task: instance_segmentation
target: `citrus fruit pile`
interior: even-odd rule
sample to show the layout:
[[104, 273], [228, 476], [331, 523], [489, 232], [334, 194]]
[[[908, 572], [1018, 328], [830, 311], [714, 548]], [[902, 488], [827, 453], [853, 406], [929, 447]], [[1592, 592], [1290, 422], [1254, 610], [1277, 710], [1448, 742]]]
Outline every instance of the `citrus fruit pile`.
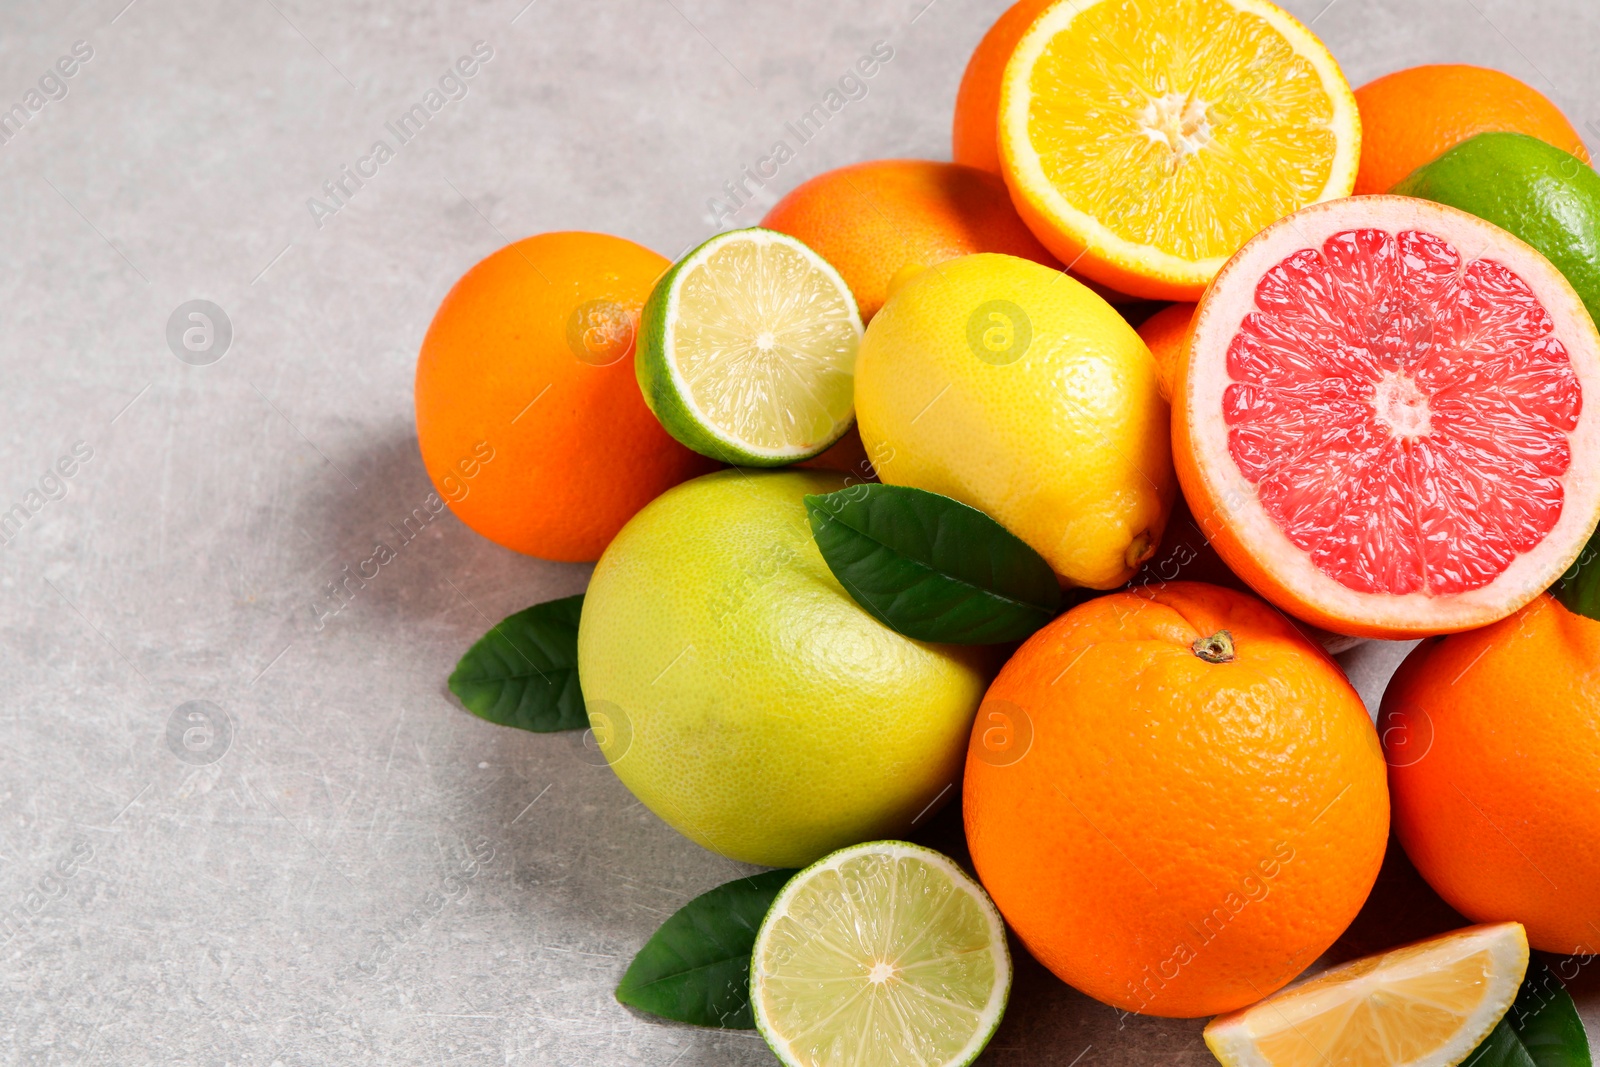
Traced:
[[[810, 178], [776, 204], [760, 226], [717, 233], [674, 264], [618, 236], [550, 232], [509, 245], [472, 268], [445, 297], [423, 343], [415, 382], [418, 443], [438, 493], [469, 526], [503, 546], [546, 559], [596, 563], [586, 593], [512, 614], [465, 652], [449, 686], [474, 715], [528, 731], [576, 730], [646, 808], [706, 850], [767, 869], [709, 890], [668, 919], [621, 975], [616, 998], [635, 1010], [699, 1026], [756, 1028], [785, 1065], [970, 1064], [1000, 1026], [1012, 981], [1010, 937], [1063, 981], [1125, 1014], [1212, 1017], [1203, 1042], [1228, 1067], [1588, 1064], [1588, 1044], [1571, 999], [1530, 949], [1593, 957], [1600, 927], [1600, 537], [1600, 182], [1573, 127], [1543, 95], [1500, 72], [1460, 65], [1413, 67], [1354, 90], [1311, 30], [1266, 0], [1022, 0], [998, 19], [972, 55], [955, 102], [952, 162], [872, 160]], [[1473, 925], [1315, 971], [1367, 902], [1389, 850], [1402, 847], [1429, 886]], [[1364, 639], [1421, 639], [1387, 688], [1376, 723], [1331, 654]], [[954, 858], [906, 841], [955, 803], [966, 835]]]

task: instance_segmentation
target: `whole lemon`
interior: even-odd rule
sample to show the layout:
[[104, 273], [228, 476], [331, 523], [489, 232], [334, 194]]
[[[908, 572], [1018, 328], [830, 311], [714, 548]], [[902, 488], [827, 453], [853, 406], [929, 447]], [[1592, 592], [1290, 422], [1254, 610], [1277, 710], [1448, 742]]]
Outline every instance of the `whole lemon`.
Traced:
[[652, 812], [702, 846], [740, 861], [779, 867], [800, 867], [844, 845], [902, 834], [937, 802], [950, 797], [961, 770], [970, 725], [987, 682], [987, 654], [979, 649], [923, 644], [893, 632], [860, 608], [834, 579], [812, 537], [803, 498], [844, 488], [847, 478], [831, 472], [755, 473], [734, 469], [703, 476], [668, 491], [640, 511], [613, 540], [595, 569], [583, 606], [579, 636], [579, 676], [597, 741], [618, 777]]
[[1064, 580], [1106, 590], [1126, 582], [1156, 548], [1175, 494], [1167, 403], [1160, 394], [1156, 364], [1145, 344], [1108, 303], [1071, 277], [1030, 261], [999, 254], [978, 254], [941, 263], [902, 282], [867, 329], [856, 363], [856, 408], [861, 437], [881, 480], [947, 495], [988, 513], [1041, 554]]

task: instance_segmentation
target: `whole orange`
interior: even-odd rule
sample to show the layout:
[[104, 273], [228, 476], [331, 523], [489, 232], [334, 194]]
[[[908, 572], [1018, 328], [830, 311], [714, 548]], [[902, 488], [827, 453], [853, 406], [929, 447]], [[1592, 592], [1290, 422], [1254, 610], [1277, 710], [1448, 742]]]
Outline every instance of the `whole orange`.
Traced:
[[932, 266], [949, 259], [980, 252], [1003, 253], [1025, 258], [1059, 269], [1059, 264], [1026, 227], [1014, 209], [1003, 181], [999, 176], [956, 164], [914, 160], [881, 160], [847, 166], [813, 177], [789, 193], [770, 210], [760, 225], [799, 238], [835, 267], [850, 287], [865, 322], [883, 305], [890, 280], [906, 266]]
[[550, 560], [593, 561], [632, 514], [670, 486], [716, 467], [671, 439], [648, 409], [637, 385], [632, 355], [638, 312], [655, 279], [670, 265], [665, 258], [626, 239], [593, 233], [562, 232], [536, 235], [503, 248], [474, 265], [445, 296], [423, 340], [415, 380], [416, 427], [423, 461], [438, 493], [467, 526], [505, 547]]
[[1464, 64], [1440, 64], [1413, 67], [1382, 76], [1355, 90], [1363, 127], [1362, 151], [1354, 195], [1386, 193], [1418, 167], [1477, 134], [1492, 131], [1516, 132], [1539, 138], [1588, 162], [1589, 156], [1579, 136], [1562, 112], [1536, 89], [1500, 71]]
[[1185, 358], [1189, 331], [1196, 307], [1193, 303], [1177, 303], [1162, 309], [1143, 322], [1136, 331], [1150, 350], [1157, 363], [1159, 385], [1162, 396], [1170, 401], [1173, 382], [1177, 380], [1180, 361]]
[[1474, 921], [1516, 920], [1524, 924], [1531, 945], [1552, 953], [1593, 953], [1600, 949], [1600, 783], [1600, 623], [1572, 612], [1544, 593], [1514, 615], [1479, 630], [1425, 640], [1409, 654], [1384, 694], [1379, 729], [1387, 751], [1397, 833], [1415, 867], [1447, 903]]
[[954, 162], [1001, 174], [998, 144], [998, 115], [1002, 73], [1016, 46], [1037, 15], [1054, 0], [1017, 0], [988, 30], [970, 57], [959, 86], [953, 118], [952, 143]]
[[1289, 982], [1331, 945], [1361, 908], [1382, 864], [1388, 832], [1388, 801], [1381, 747], [1360, 699], [1336, 665], [1267, 604], [1243, 593], [1194, 582], [1171, 582], [1104, 596], [1071, 609], [1030, 638], [1008, 662], [983, 699], [969, 747], [964, 794], [966, 830], [977, 874], [1030, 953], [1062, 979], [1097, 999], [1129, 1011], [1176, 1017], [1206, 1016], [1251, 1004]]

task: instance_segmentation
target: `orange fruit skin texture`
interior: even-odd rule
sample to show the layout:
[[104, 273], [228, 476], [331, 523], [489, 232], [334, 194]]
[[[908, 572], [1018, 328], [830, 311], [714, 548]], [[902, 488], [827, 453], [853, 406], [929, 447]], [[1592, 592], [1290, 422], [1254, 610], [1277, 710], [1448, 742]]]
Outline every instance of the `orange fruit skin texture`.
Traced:
[[1594, 953], [1600, 945], [1600, 689], [1600, 623], [1568, 611], [1546, 593], [1515, 614], [1480, 630], [1425, 640], [1406, 659], [1385, 692], [1379, 726], [1388, 754], [1397, 833], [1415, 867], [1446, 902], [1473, 921], [1515, 920], [1524, 924], [1532, 947], [1554, 953]]
[[1186, 358], [1189, 332], [1197, 305], [1190, 303], [1180, 303], [1168, 306], [1144, 321], [1136, 331], [1150, 350], [1157, 363], [1159, 387], [1162, 397], [1170, 401], [1180, 361]]
[[625, 239], [593, 233], [560, 232], [537, 235], [504, 247], [473, 266], [445, 296], [423, 340], [415, 381], [416, 426], [422, 458], [438, 493], [467, 526], [498, 544], [542, 559], [593, 562], [632, 515], [665, 489], [718, 466], [671, 439], [648, 409], [637, 385], [631, 349], [639, 311], [656, 278], [671, 264], [662, 256]]
[[[1266, 604], [1243, 593], [1193, 582], [1177, 582], [1099, 597], [1059, 617], [1024, 643], [988, 690], [974, 726], [965, 772], [964, 813], [971, 854], [984, 886], [1030, 952], [1059, 977], [1096, 999], [1129, 1011], [1172, 1017], [1198, 1017], [1245, 1007], [1285, 985], [1330, 946], [1359, 911], [1380, 869], [1387, 841], [1389, 809], [1382, 750], [1362, 702], [1336, 665]], [[993, 756], [996, 701], [999, 708], [1031, 722], [1032, 747], [1013, 762]], [[1235, 638], [1235, 660], [1207, 663], [1190, 646], [1224, 628]]]
[[1417, 66], [1385, 75], [1355, 90], [1363, 127], [1362, 155], [1353, 195], [1387, 193], [1414, 170], [1476, 134], [1493, 131], [1517, 132], [1538, 138], [1587, 162], [1590, 158], [1580, 136], [1559, 109], [1541, 93], [1508, 74], [1462, 63]]
[[865, 323], [884, 305], [890, 280], [906, 265], [928, 266], [973, 253], [1005, 253], [1060, 269], [1060, 265], [1019, 218], [1001, 177], [953, 163], [912, 160], [881, 160], [847, 166], [813, 177], [786, 195], [767, 214], [760, 225], [798, 238], [834, 266], [850, 287]]
[[1054, 0], [1019, 0], [992, 25], [973, 52], [965, 69], [957, 94], [952, 131], [952, 157], [956, 163], [972, 166], [998, 175], [1002, 173], [998, 142], [998, 116], [1001, 82], [1004, 69], [1018, 42], [1034, 20]]

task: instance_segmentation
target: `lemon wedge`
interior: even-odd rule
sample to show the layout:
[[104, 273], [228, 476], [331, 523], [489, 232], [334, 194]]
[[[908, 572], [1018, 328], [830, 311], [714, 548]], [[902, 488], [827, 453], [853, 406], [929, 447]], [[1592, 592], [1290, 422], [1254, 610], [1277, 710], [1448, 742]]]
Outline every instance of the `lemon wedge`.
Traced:
[[1345, 964], [1285, 989], [1251, 1007], [1215, 1018], [1204, 1030], [1205, 1042], [1224, 1067], [1453, 1067], [1473, 1052], [1511, 1006], [1528, 967], [1529, 949], [1523, 925], [1512, 922], [1469, 927]]

